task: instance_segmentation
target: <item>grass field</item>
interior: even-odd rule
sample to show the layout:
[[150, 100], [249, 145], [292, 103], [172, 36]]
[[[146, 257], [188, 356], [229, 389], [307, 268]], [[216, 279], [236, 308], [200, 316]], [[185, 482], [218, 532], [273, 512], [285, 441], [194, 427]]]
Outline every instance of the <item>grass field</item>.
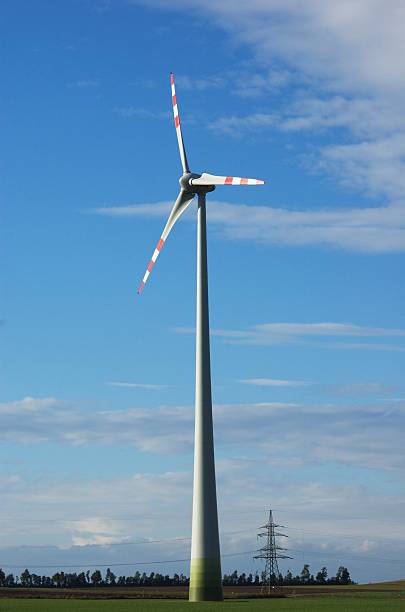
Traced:
[[405, 593], [396, 592], [367, 592], [352, 594], [336, 594], [312, 596], [299, 596], [273, 600], [265, 599], [235, 599], [217, 603], [190, 603], [185, 600], [82, 600], [56, 599], [0, 599], [0, 612], [155, 612], [185, 612], [190, 609], [195, 612], [259, 612], [266, 611], [295, 612], [405, 612]]
[[[228, 598], [224, 602], [214, 603], [190, 603], [185, 599], [170, 599], [166, 597], [187, 597], [186, 589], [179, 589], [176, 595], [176, 589], [144, 589], [145, 599], [140, 598], [139, 590], [129, 589], [117, 589], [115, 597], [122, 597], [126, 599], [104, 599], [112, 596], [111, 589], [99, 589], [95, 591], [83, 590], [49, 589], [47, 594], [43, 589], [0, 589], [0, 612], [155, 612], [185, 612], [189, 609], [193, 612], [260, 612], [264, 611], [287, 612], [405, 612], [405, 580], [344, 587], [297, 587], [285, 590], [287, 597], [271, 599], [248, 599], [257, 595], [261, 592], [254, 589], [244, 597], [243, 593], [238, 594], [233, 587], [226, 588], [225, 593]], [[167, 599], [152, 599], [157, 596]], [[81, 599], [77, 597], [84, 596], [89, 599]], [[127, 598], [136, 596], [138, 599]]]

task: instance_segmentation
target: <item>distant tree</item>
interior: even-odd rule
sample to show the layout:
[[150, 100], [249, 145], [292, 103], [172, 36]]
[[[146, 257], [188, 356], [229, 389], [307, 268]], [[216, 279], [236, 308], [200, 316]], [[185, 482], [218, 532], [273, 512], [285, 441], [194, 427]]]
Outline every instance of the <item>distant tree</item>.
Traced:
[[32, 586], [37, 588], [41, 586], [41, 576], [40, 576], [36, 574], [32, 574], [31, 577], [32, 582]]
[[112, 572], [110, 568], [107, 568], [105, 578], [105, 584], [108, 585], [114, 586], [116, 583], [116, 577], [114, 573]]
[[300, 578], [302, 584], [308, 584], [310, 581], [310, 568], [309, 564], [304, 564], [304, 566], [301, 572]]
[[[90, 576], [90, 572], [71, 573], [57, 572], [51, 577], [43, 575], [31, 574], [27, 568], [22, 572], [20, 578], [12, 574], [6, 575], [0, 567], [0, 586], [13, 587], [20, 584], [24, 587], [32, 587], [36, 588], [45, 587], [74, 588], [92, 585], [96, 586], [104, 584], [110, 586], [116, 585], [137, 587], [151, 585], [156, 587], [180, 585], [189, 586], [189, 578], [182, 574], [166, 575], [156, 572], [151, 572], [149, 576], [144, 572], [142, 574], [138, 571], [132, 576], [117, 576], [107, 567], [104, 582], [100, 570], [95, 570]], [[322, 567], [317, 573], [315, 578], [310, 572], [310, 564], [305, 564], [300, 574], [294, 577], [289, 569], [284, 577], [280, 572], [278, 576], [272, 575], [272, 582], [287, 585], [300, 585], [323, 584], [340, 585], [353, 584], [348, 569], [343, 566], [339, 566], [336, 575], [328, 579], [328, 572], [326, 567]], [[230, 575], [223, 574], [223, 585], [228, 586], [237, 586], [254, 585], [258, 586], [264, 582], [265, 572], [261, 573], [261, 580], [257, 570], [254, 577], [250, 572], [247, 576], [244, 572], [239, 575], [236, 569]]]
[[52, 578], [48, 576], [42, 576], [41, 581], [41, 586], [44, 587], [50, 588], [54, 586], [53, 585]]
[[321, 568], [321, 569], [316, 575], [316, 582], [320, 584], [325, 584], [328, 576], [327, 568], [325, 566]]
[[336, 581], [338, 584], [342, 584], [346, 585], [351, 583], [350, 573], [349, 572], [347, 568], [341, 565], [338, 569], [336, 576]]
[[291, 570], [288, 570], [284, 579], [284, 583], [287, 584], [292, 584], [293, 582], [293, 576]]
[[10, 587], [11, 587], [15, 586], [16, 582], [16, 580], [13, 574], [8, 574], [6, 577], [5, 582], [5, 586]]
[[57, 572], [52, 576], [52, 580], [56, 587], [60, 588], [61, 584], [61, 576], [59, 572]]
[[25, 569], [21, 574], [20, 576], [21, 584], [24, 587], [28, 587], [32, 586], [32, 580], [31, 575], [28, 569]]
[[92, 583], [95, 587], [101, 584], [102, 582], [102, 576], [100, 570], [95, 570], [91, 576], [91, 581]]

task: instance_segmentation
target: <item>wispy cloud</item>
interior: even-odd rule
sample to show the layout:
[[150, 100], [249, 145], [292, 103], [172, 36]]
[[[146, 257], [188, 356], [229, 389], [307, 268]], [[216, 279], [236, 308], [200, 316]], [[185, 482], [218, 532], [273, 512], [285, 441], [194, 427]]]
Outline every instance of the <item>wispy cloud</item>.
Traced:
[[[211, 200], [207, 211], [209, 222], [217, 226], [219, 235], [230, 240], [250, 240], [263, 244], [298, 246], [314, 245], [372, 254], [391, 252], [400, 252], [405, 250], [405, 207], [346, 208], [296, 211], [268, 206], [240, 205]], [[133, 204], [122, 206], [105, 206], [94, 209], [94, 213], [105, 216], [118, 217], [165, 218], [174, 202], [168, 202]], [[184, 219], [189, 218], [186, 212]]]
[[116, 113], [125, 118], [130, 118], [135, 117], [143, 119], [164, 120], [168, 119], [171, 115], [169, 111], [153, 111], [144, 108], [131, 106], [116, 108], [115, 111]]
[[83, 79], [68, 84], [72, 87], [83, 88], [94, 88], [99, 87], [100, 83], [99, 80], [95, 79]]
[[325, 385], [322, 386], [325, 392], [343, 396], [350, 396], [354, 395], [358, 396], [367, 395], [383, 395], [391, 393], [401, 389], [401, 387], [394, 385], [389, 385], [381, 383], [359, 383], [355, 384]]
[[275, 113], [260, 113], [256, 112], [251, 114], [242, 116], [230, 115], [212, 120], [209, 125], [209, 129], [215, 132], [219, 131], [228, 134], [237, 138], [241, 138], [247, 131], [256, 130], [261, 131], [264, 129], [273, 127], [279, 125], [280, 121], [279, 116]]
[[[257, 403], [214, 405], [214, 418], [218, 453], [217, 470], [223, 553], [250, 549], [256, 535], [255, 525], [261, 524], [269, 500], [290, 527], [290, 548], [323, 550], [343, 558], [344, 554], [367, 552], [378, 531], [378, 550], [392, 551], [400, 544], [403, 504], [396, 481], [404, 471], [403, 434], [405, 402], [340, 403], [310, 404], [268, 401]], [[89, 412], [88, 407], [52, 398], [28, 398], [0, 406], [0, 439], [18, 444], [27, 441], [47, 441], [69, 444], [77, 438], [92, 444], [133, 444], [143, 450], [168, 453], [189, 452], [185, 471], [139, 472], [108, 478], [96, 474], [94, 478], [48, 478], [33, 482], [14, 473], [0, 480], [3, 515], [2, 527], [8, 516], [6, 535], [2, 536], [3, 546], [11, 546], [1, 558], [9, 564], [38, 564], [133, 563], [134, 558], [141, 560], [188, 558], [190, 542], [166, 541], [174, 537], [189, 537], [190, 530], [192, 477], [193, 411], [191, 406]], [[359, 477], [349, 481], [354, 469], [366, 475], [359, 486]], [[31, 514], [18, 521], [27, 504]], [[251, 528], [248, 534], [225, 533]], [[43, 548], [44, 544], [53, 542], [53, 548]], [[244, 496], [234, 496], [242, 488]], [[381, 515], [388, 519], [381, 526]], [[341, 539], [339, 532], [351, 537]], [[166, 542], [149, 543], [160, 538]], [[40, 545], [31, 549], [27, 544]]]
[[[260, 450], [282, 462], [293, 459], [302, 463], [325, 460], [348, 464], [392, 468], [403, 463], [401, 428], [405, 413], [404, 401], [390, 402], [381, 401], [350, 404], [278, 402], [272, 401], [270, 396], [269, 401], [214, 405], [214, 416], [217, 442], [221, 449], [239, 448]], [[194, 416], [191, 406], [159, 406], [152, 411], [141, 407], [122, 410], [98, 410], [90, 413], [80, 406], [50, 398], [45, 400], [30, 398], [23, 401], [0, 404], [1, 429], [0, 442], [18, 444], [51, 442], [72, 445], [94, 444], [108, 446], [115, 444], [133, 446], [143, 452], [162, 454], [192, 452]], [[316, 428], [302, 429], [308, 422], [316, 422]], [[20, 482], [13, 482], [12, 486], [18, 488]], [[9, 482], [0, 486], [10, 487]]]
[[157, 384], [136, 383], [132, 382], [115, 382], [107, 382], [106, 385], [114, 387], [123, 388], [143, 389], [146, 390], [161, 390], [167, 388], [167, 385]]
[[[323, 322], [319, 323], [270, 323], [258, 324], [244, 330], [212, 329], [210, 333], [214, 336], [225, 339], [227, 342], [239, 344], [268, 345], [275, 345], [297, 343], [315, 343], [319, 348], [342, 349], [384, 350], [393, 351], [405, 351], [405, 347], [401, 344], [388, 343], [380, 343], [364, 341], [360, 342], [351, 340], [345, 341], [337, 341], [333, 339], [342, 337], [349, 338], [395, 338], [399, 340], [405, 337], [405, 330], [392, 328], [376, 328], [347, 323]], [[194, 329], [179, 327], [174, 330], [179, 333], [194, 333]]]
[[[371, 12], [368, 0], [341, 3], [337, 6], [315, 0], [299, 4], [294, 0], [287, 0], [281, 4], [278, 0], [253, 0], [247, 4], [196, 0], [167, 0], [150, 0], [149, 6], [202, 14], [228, 33], [235, 42], [250, 46], [256, 59], [240, 78], [241, 92], [267, 95], [273, 74], [273, 83], [289, 84], [282, 102], [276, 109], [265, 100], [246, 114], [210, 117], [210, 129], [238, 136], [247, 130], [262, 134], [267, 129], [289, 132], [328, 131], [329, 144], [311, 144], [311, 152], [300, 156], [301, 162], [306, 156], [309, 169], [327, 173], [346, 186], [383, 199], [387, 206], [377, 209], [342, 209], [329, 211], [336, 216], [335, 222], [329, 222], [326, 209], [320, 212], [323, 217], [316, 223], [315, 211], [304, 211], [303, 231], [289, 227], [288, 233], [279, 227], [273, 231], [271, 241], [282, 244], [327, 244], [361, 252], [396, 252], [404, 250], [405, 172], [404, 154], [405, 124], [402, 101], [405, 90], [403, 75], [405, 68], [405, 9], [400, 0], [395, 0], [388, 5], [382, 0], [375, 0]], [[374, 215], [387, 216], [381, 234]], [[353, 217], [362, 218], [358, 228], [358, 242], [352, 227]], [[231, 84], [236, 75], [227, 73], [227, 89], [237, 91]], [[291, 221], [294, 217], [288, 211], [284, 211]]]
[[99, 545], [103, 546], [125, 542], [129, 539], [126, 533], [126, 525], [112, 519], [107, 519], [103, 517], [89, 517], [83, 519], [65, 523], [65, 528], [72, 531], [72, 546], [80, 546]]
[[97, 208], [92, 211], [96, 214], [109, 217], [130, 217], [153, 218], [162, 218], [168, 215], [171, 206], [173, 206], [173, 202], [165, 201], [167, 202], [159, 202], [152, 204], [131, 204], [123, 206], [102, 206]]
[[292, 387], [303, 386], [311, 384], [311, 383], [303, 381], [291, 380], [287, 380], [267, 378], [252, 378], [248, 379], [240, 379], [238, 382], [243, 384], [255, 386], [266, 387], [268, 386], [273, 387]]
[[176, 74], [176, 84], [184, 90], [189, 90], [202, 91], [208, 89], [224, 88], [227, 84], [227, 80], [224, 76], [216, 75], [192, 77], [186, 75]]
[[[100, 478], [70, 481], [58, 479], [24, 484], [17, 495], [2, 490], [2, 508], [9, 514], [19, 519], [23, 502], [30, 506], [30, 516], [10, 523], [9, 537], [2, 543], [9, 548], [2, 551], [3, 567], [23, 564], [22, 568], [40, 564], [73, 565], [79, 568], [90, 562], [96, 564], [109, 563], [113, 570], [115, 564], [128, 563], [128, 568], [133, 567], [134, 562], [167, 559], [187, 559], [190, 553], [191, 473], [174, 472], [150, 473], [138, 472], [125, 477], [105, 480]], [[256, 548], [257, 526], [263, 523], [270, 498], [277, 517], [288, 526], [289, 549], [305, 551], [305, 558], [321, 566], [324, 560], [330, 569], [346, 560], [354, 578], [360, 578], [357, 568], [361, 569], [374, 549], [383, 557], [398, 559], [403, 558], [404, 544], [401, 531], [403, 504], [397, 490], [382, 495], [377, 491], [375, 477], [370, 486], [345, 481], [321, 483], [315, 478], [296, 479], [283, 476], [275, 480], [268, 477], [270, 467], [276, 465], [261, 458], [260, 462], [243, 459], [220, 459], [217, 464], [222, 553], [226, 555]], [[244, 569], [255, 570], [250, 554], [237, 559]], [[167, 571], [188, 571], [188, 562], [167, 565]], [[234, 568], [235, 559], [224, 556], [223, 569], [227, 572]], [[246, 492], [244, 496], [235, 496], [235, 491], [241, 488]], [[300, 553], [295, 563], [298, 571], [302, 565]], [[291, 465], [288, 475], [296, 473], [296, 466]], [[392, 572], [397, 564], [391, 564], [386, 571]], [[29, 530], [22, 535], [22, 522]], [[360, 557], [358, 564], [353, 558], [355, 552]], [[146, 572], [154, 568], [145, 563]], [[384, 571], [384, 564], [379, 565], [378, 572]], [[57, 546], [46, 547], [52, 540]], [[382, 514], [387, 519], [381, 524]]]

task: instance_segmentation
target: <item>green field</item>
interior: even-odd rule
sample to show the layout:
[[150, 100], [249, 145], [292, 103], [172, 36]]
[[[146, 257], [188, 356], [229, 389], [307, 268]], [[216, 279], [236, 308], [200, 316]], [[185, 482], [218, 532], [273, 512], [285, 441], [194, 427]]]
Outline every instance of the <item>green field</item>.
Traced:
[[225, 587], [224, 591], [227, 598], [224, 602], [188, 603], [187, 598], [187, 588], [146, 588], [141, 590], [132, 588], [66, 589], [32, 589], [22, 588], [6, 589], [0, 588], [0, 612], [186, 612], [190, 610], [194, 612], [260, 612], [264, 611], [287, 612], [405, 612], [405, 580], [340, 587], [327, 586], [321, 587], [293, 587], [283, 589], [287, 597], [270, 599], [257, 598], [260, 594], [260, 589], [251, 588], [249, 593], [237, 592], [234, 587]]
[[306, 596], [290, 597], [285, 599], [263, 600], [241, 599], [229, 600], [219, 603], [192, 603], [182, 600], [104, 600], [100, 601], [92, 600], [44, 599], [0, 599], [0, 612], [133, 612], [172, 612], [191, 610], [198, 612], [215, 612], [221, 610], [225, 612], [259, 612], [272, 610], [276, 611], [323, 612], [335, 611], [344, 612], [405, 612], [405, 596], [401, 594], [366, 593], [368, 594], [344, 595]]

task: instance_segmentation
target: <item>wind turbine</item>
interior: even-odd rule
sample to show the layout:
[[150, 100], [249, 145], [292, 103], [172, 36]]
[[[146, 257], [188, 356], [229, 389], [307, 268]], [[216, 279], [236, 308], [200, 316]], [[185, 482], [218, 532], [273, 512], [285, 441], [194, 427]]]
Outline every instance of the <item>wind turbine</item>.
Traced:
[[223, 599], [217, 507], [214, 450], [212, 412], [210, 361], [208, 292], [206, 225], [206, 193], [214, 190], [216, 185], [254, 185], [265, 184], [262, 180], [229, 176], [218, 176], [205, 173], [199, 174], [191, 172], [188, 164], [182, 135], [175, 88], [174, 76], [171, 72], [171, 88], [174, 119], [183, 173], [179, 180], [180, 192], [175, 202], [140, 285], [138, 293], [141, 293], [153, 267], [175, 223], [197, 195], [198, 199], [197, 222], [197, 288], [196, 311], [196, 368], [195, 391], [195, 433], [192, 535], [189, 601], [214, 601]]

